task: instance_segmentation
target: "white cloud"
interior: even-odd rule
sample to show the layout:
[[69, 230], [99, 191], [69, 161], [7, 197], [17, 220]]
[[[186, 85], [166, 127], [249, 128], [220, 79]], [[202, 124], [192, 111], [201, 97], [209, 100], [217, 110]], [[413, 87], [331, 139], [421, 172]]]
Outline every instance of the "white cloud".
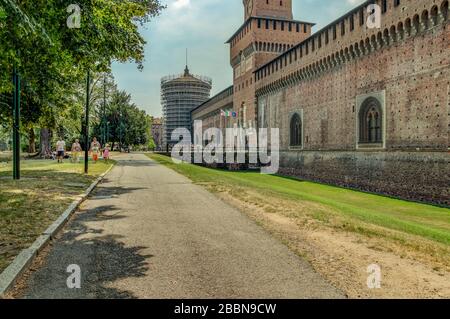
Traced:
[[176, 0], [173, 4], [173, 8], [177, 10], [180, 9], [188, 7], [190, 4], [190, 0]]
[[177, 41], [179, 37], [191, 37], [195, 35], [201, 35], [210, 38], [219, 37], [223, 41], [232, 34], [229, 23], [218, 23], [218, 21], [228, 22], [230, 20], [223, 17], [224, 10], [219, 8], [223, 7], [223, 0], [167, 0], [167, 9], [163, 11], [161, 16], [157, 19], [157, 23], [153, 26], [160, 34], [164, 34], [165, 38], [169, 41]]
[[365, 0], [347, 0], [348, 3], [352, 5], [355, 5], [363, 3]]
[[[229, 59], [229, 46], [223, 43], [242, 25], [244, 11], [241, 0], [160, 0], [168, 6], [161, 14], [145, 27], [141, 29], [144, 37], [148, 42], [146, 49], [146, 58], [144, 72], [138, 72], [134, 64], [115, 64], [114, 71], [120, 87], [132, 93], [134, 101], [152, 114], [157, 116], [161, 115], [161, 108], [159, 99], [160, 77], [170, 74], [177, 74], [183, 71], [185, 63], [185, 48], [189, 48], [189, 65], [191, 72], [209, 76], [213, 78], [213, 94], [220, 91], [232, 83], [232, 72]], [[316, 30], [327, 24], [365, 0], [293, 0], [295, 18], [318, 23]]]

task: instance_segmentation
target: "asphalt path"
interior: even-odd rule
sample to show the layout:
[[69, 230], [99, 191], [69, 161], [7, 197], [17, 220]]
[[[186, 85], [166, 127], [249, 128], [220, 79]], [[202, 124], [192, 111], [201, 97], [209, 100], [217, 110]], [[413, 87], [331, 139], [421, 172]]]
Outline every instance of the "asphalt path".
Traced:
[[[325, 280], [304, 260], [295, 254], [243, 214], [179, 174], [150, 160], [144, 154], [131, 154], [118, 157], [118, 163], [75, 215], [52, 246], [42, 266], [29, 276], [22, 298], [340, 298], [344, 295]], [[80, 270], [80, 288], [68, 288], [67, 281], [71, 273], [66, 271], [70, 265], [78, 265]], [[69, 282], [76, 285], [76, 277], [71, 276]]]

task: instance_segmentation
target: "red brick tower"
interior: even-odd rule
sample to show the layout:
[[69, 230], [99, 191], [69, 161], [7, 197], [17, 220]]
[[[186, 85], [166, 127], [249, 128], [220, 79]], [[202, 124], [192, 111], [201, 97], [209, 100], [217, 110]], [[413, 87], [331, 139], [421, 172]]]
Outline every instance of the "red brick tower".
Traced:
[[245, 20], [243, 24], [228, 41], [230, 45], [230, 60], [234, 76], [234, 109], [238, 114], [238, 118], [233, 121], [241, 127], [256, 127], [256, 110], [254, 76], [253, 72], [258, 68], [310, 36], [312, 23], [293, 20], [292, 7], [292, 0], [243, 0]]
[[292, 8], [292, 0], [267, 0], [263, 1], [253, 0], [243, 0], [244, 7], [245, 11], [245, 17], [246, 21], [250, 16], [263, 17], [268, 17], [286, 19], [291, 20], [293, 19]]

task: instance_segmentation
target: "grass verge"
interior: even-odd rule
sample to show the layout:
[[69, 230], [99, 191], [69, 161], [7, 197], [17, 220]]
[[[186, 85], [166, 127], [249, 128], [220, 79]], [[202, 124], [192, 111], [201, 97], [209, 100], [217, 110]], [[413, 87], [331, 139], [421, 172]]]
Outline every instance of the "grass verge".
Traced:
[[11, 179], [11, 164], [0, 163], [0, 272], [5, 269], [8, 265], [21, 250], [28, 247], [47, 227], [51, 225], [76, 197], [82, 194], [96, 178], [114, 164], [113, 160], [108, 164], [101, 162], [90, 165], [90, 171], [88, 175], [83, 174], [84, 164], [73, 164], [68, 162], [61, 164], [48, 160], [28, 160], [22, 162], [22, 178], [19, 182]]
[[[255, 172], [233, 172], [222, 170], [215, 170], [188, 164], [175, 165], [171, 159], [160, 155], [149, 155], [154, 159], [163, 164], [186, 176], [196, 183], [208, 183], [210, 187], [219, 189], [224, 186], [230, 186], [236, 188], [248, 188], [261, 194], [278, 197], [288, 200], [321, 204], [321, 207], [310, 207], [317, 220], [325, 221], [329, 219], [326, 213], [339, 215], [347, 220], [360, 221], [409, 234], [429, 239], [450, 246], [450, 209], [395, 199], [311, 182], [301, 181], [279, 176], [265, 175]], [[322, 208], [328, 208], [325, 212]]]
[[202, 185], [212, 192], [217, 193], [235, 203], [241, 208], [247, 209], [252, 216], [254, 211], [260, 211], [271, 219], [280, 216], [295, 222], [299, 229], [325, 228], [337, 233], [352, 233], [367, 241], [372, 248], [393, 252], [402, 257], [408, 256], [412, 253], [418, 253], [422, 259], [433, 262], [437, 269], [450, 269], [450, 209], [400, 200], [362, 192], [279, 176], [263, 175], [258, 172], [234, 172], [223, 170], [216, 170], [189, 164], [174, 164], [170, 158], [155, 154], [148, 154], [149, 157], [191, 179], [194, 183]]

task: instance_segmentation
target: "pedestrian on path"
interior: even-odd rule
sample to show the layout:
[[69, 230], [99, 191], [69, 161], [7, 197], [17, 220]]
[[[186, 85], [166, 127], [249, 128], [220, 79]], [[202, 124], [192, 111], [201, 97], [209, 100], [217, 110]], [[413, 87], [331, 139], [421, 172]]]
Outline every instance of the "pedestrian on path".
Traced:
[[72, 162], [75, 163], [79, 163], [79, 156], [82, 151], [82, 148], [80, 144], [78, 139], [76, 139], [72, 146], [71, 153], [72, 151]]
[[104, 159], [107, 164], [110, 158], [110, 148], [109, 144], [106, 144], [106, 145], [103, 151], [103, 159]]
[[98, 142], [96, 136], [95, 138], [94, 136], [93, 141], [91, 144], [91, 150], [92, 156], [94, 163], [98, 163], [96, 162], [98, 161], [101, 148], [101, 144]]
[[58, 163], [63, 163], [63, 159], [64, 159], [66, 143], [65, 142], [61, 137], [57, 142], [56, 144], [56, 148], [57, 156]]

